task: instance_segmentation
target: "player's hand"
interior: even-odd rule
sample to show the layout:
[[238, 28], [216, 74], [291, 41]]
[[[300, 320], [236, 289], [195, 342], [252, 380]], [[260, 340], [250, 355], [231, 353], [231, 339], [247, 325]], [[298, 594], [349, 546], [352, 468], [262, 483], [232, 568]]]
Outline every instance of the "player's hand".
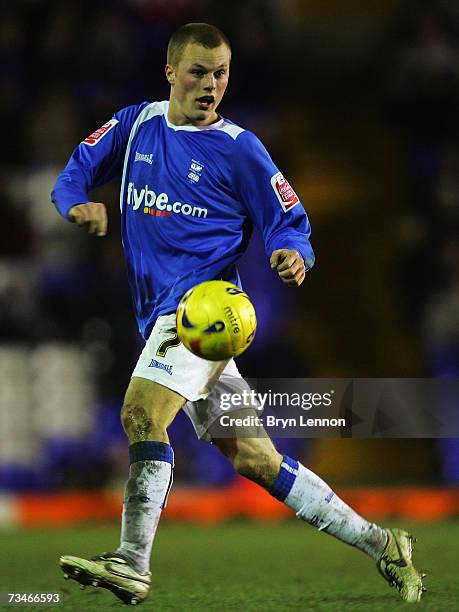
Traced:
[[106, 235], [107, 231], [108, 219], [106, 207], [104, 203], [89, 202], [84, 204], [80, 204], [72, 207], [69, 212], [69, 217], [71, 221], [75, 222], [78, 226], [87, 228], [90, 234], [95, 234], [101, 237]]
[[272, 269], [276, 269], [281, 279], [287, 286], [296, 287], [301, 285], [305, 277], [306, 271], [304, 261], [298, 251], [289, 249], [278, 249], [273, 252], [270, 259], [271, 267]]

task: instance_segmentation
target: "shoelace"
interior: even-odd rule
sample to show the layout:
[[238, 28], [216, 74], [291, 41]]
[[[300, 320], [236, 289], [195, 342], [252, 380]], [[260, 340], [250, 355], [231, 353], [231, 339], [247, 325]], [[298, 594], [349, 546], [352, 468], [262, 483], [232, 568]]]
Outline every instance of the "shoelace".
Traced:
[[391, 564], [387, 564], [384, 571], [390, 580], [390, 585], [392, 586], [396, 586], [396, 588], [400, 591], [403, 585], [403, 581], [397, 576], [396, 571], [393, 565]]

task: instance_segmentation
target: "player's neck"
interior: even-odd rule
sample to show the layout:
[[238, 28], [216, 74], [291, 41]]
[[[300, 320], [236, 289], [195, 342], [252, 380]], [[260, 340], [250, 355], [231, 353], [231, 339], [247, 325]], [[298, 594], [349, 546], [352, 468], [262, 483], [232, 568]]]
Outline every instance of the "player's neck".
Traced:
[[202, 127], [210, 125], [219, 121], [221, 117], [215, 112], [209, 117], [205, 119], [200, 121], [191, 119], [184, 114], [181, 109], [177, 107], [173, 100], [170, 100], [169, 105], [167, 116], [168, 122], [173, 125], [178, 126], [183, 126], [190, 125], [198, 127]]

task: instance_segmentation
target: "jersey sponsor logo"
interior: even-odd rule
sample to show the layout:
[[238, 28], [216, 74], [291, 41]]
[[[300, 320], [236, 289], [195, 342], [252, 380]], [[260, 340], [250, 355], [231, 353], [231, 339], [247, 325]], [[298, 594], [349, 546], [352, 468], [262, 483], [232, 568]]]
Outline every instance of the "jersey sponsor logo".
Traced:
[[170, 217], [174, 214], [178, 214], [202, 218], [207, 218], [208, 210], [204, 207], [194, 206], [190, 204], [177, 201], [170, 203], [168, 194], [164, 193], [157, 194], [148, 188], [148, 183], [142, 189], [138, 190], [133, 182], [128, 183], [127, 198], [127, 204], [132, 206], [133, 211], [142, 208], [144, 213], [152, 216], [163, 217]]
[[280, 171], [271, 177], [271, 184], [276, 195], [285, 213], [292, 208], [299, 203], [299, 199], [295, 192]]
[[153, 163], [153, 154], [145, 154], [137, 152], [136, 151], [134, 162], [141, 161], [145, 162], [152, 166]]
[[92, 146], [96, 145], [119, 121], [116, 119], [112, 119], [106, 123], [99, 128], [84, 140], [83, 143], [88, 144], [86, 145]]

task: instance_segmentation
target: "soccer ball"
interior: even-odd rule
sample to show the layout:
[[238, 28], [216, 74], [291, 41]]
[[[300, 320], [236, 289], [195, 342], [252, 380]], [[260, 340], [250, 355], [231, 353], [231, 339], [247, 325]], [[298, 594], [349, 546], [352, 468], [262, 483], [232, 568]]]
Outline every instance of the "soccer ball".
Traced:
[[239, 355], [248, 348], [254, 338], [256, 329], [256, 315], [254, 307], [246, 293], [235, 285], [226, 281], [214, 280], [204, 282], [192, 288], [185, 293], [178, 306], [176, 315], [177, 321], [177, 333], [184, 346], [196, 355], [208, 360], [217, 361], [228, 359]]

